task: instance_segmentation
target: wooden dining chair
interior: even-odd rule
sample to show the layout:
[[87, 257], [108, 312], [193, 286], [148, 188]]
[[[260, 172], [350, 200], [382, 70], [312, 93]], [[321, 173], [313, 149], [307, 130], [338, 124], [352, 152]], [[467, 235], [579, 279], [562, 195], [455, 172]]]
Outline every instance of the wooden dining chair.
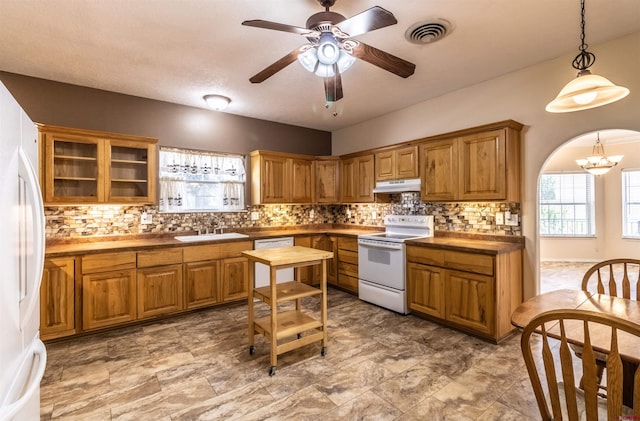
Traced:
[[[602, 261], [595, 264], [587, 270], [582, 280], [582, 290], [602, 294], [640, 301], [640, 259], [628, 258], [619, 258]], [[598, 379], [602, 379], [606, 366], [606, 362], [603, 356], [596, 352], [596, 361], [598, 365]], [[582, 349], [578, 346], [573, 346], [574, 350], [579, 357]]]
[[[640, 419], [640, 370], [636, 369], [635, 373], [624, 373], [619, 348], [621, 332], [625, 332], [638, 338], [640, 344], [640, 326], [623, 319], [591, 311], [572, 309], [546, 311], [536, 317], [524, 328], [521, 338], [521, 348], [542, 420], [603, 420]], [[607, 396], [603, 399], [598, 393], [597, 367], [594, 355], [596, 351], [607, 355]], [[635, 385], [633, 409], [623, 405], [623, 386]], [[582, 358], [577, 357], [570, 349], [570, 342], [582, 344], [583, 350]], [[583, 389], [576, 388], [576, 377], [583, 375]]]

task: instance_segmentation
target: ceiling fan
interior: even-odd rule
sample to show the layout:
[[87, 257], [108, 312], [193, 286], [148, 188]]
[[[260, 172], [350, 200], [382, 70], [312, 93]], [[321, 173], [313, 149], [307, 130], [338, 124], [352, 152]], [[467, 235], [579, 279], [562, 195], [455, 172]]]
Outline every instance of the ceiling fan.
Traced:
[[309, 71], [323, 78], [327, 103], [343, 99], [341, 76], [354, 62], [358, 58], [404, 78], [411, 76], [416, 68], [414, 64], [351, 38], [362, 34], [395, 24], [397, 20], [392, 13], [378, 6], [373, 7], [347, 19], [343, 15], [329, 10], [337, 0], [317, 0], [326, 9], [309, 17], [306, 23], [306, 28], [262, 20], [249, 20], [242, 22], [242, 25], [293, 33], [304, 36], [309, 42], [286, 55], [249, 79], [253, 83], [260, 83], [297, 60]]

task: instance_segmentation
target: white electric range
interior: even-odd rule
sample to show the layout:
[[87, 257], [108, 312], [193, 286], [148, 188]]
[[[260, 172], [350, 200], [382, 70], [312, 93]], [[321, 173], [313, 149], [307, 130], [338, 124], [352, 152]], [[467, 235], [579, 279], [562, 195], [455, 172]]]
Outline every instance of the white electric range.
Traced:
[[418, 215], [386, 215], [385, 220], [385, 231], [358, 236], [359, 290], [359, 298], [363, 300], [403, 314], [408, 314], [406, 295], [406, 263], [405, 240], [432, 237], [434, 233], [434, 216]]

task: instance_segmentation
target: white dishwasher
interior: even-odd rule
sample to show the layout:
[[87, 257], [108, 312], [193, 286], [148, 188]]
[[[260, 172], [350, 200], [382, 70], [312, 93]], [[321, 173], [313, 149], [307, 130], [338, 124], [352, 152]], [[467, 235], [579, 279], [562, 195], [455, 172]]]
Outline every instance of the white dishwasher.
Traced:
[[[293, 237], [279, 237], [277, 238], [263, 239], [254, 241], [254, 250], [283, 247], [294, 246], [294, 241]], [[267, 286], [270, 284], [270, 268], [266, 265], [255, 261], [255, 288]], [[276, 272], [276, 283], [288, 282], [294, 280], [294, 268], [287, 268], [285, 269], [278, 269]]]

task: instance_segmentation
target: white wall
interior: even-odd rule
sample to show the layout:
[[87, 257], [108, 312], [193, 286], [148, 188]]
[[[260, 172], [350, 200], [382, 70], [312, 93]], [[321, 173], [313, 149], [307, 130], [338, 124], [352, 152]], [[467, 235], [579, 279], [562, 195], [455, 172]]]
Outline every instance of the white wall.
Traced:
[[[614, 258], [640, 256], [640, 240], [622, 238], [622, 175], [621, 171], [625, 168], [640, 168], [640, 143], [627, 143], [610, 146], [606, 144], [606, 130], [600, 134], [607, 155], [624, 155], [622, 162], [604, 175], [595, 177], [595, 218], [596, 238], [563, 238], [540, 237], [540, 260], [563, 261], [597, 261]], [[575, 159], [592, 155], [592, 146], [587, 147], [573, 146], [569, 143], [564, 145], [551, 156], [543, 168], [544, 172], [563, 171], [574, 171], [580, 168], [575, 164]]]
[[487, 81], [332, 133], [332, 154], [337, 155], [442, 133], [512, 118], [524, 124], [522, 207], [522, 227], [525, 238], [524, 277], [524, 293], [527, 298], [537, 293], [539, 281], [539, 243], [537, 233], [537, 185], [540, 172], [547, 158], [563, 143], [583, 133], [611, 128], [627, 129], [640, 131], [640, 78], [637, 73], [640, 68], [640, 31], [603, 44], [589, 46], [597, 59], [592, 71], [630, 89], [631, 95], [619, 102], [595, 109], [565, 114], [550, 114], [543, 108], [576, 73], [570, 64], [577, 52]]

